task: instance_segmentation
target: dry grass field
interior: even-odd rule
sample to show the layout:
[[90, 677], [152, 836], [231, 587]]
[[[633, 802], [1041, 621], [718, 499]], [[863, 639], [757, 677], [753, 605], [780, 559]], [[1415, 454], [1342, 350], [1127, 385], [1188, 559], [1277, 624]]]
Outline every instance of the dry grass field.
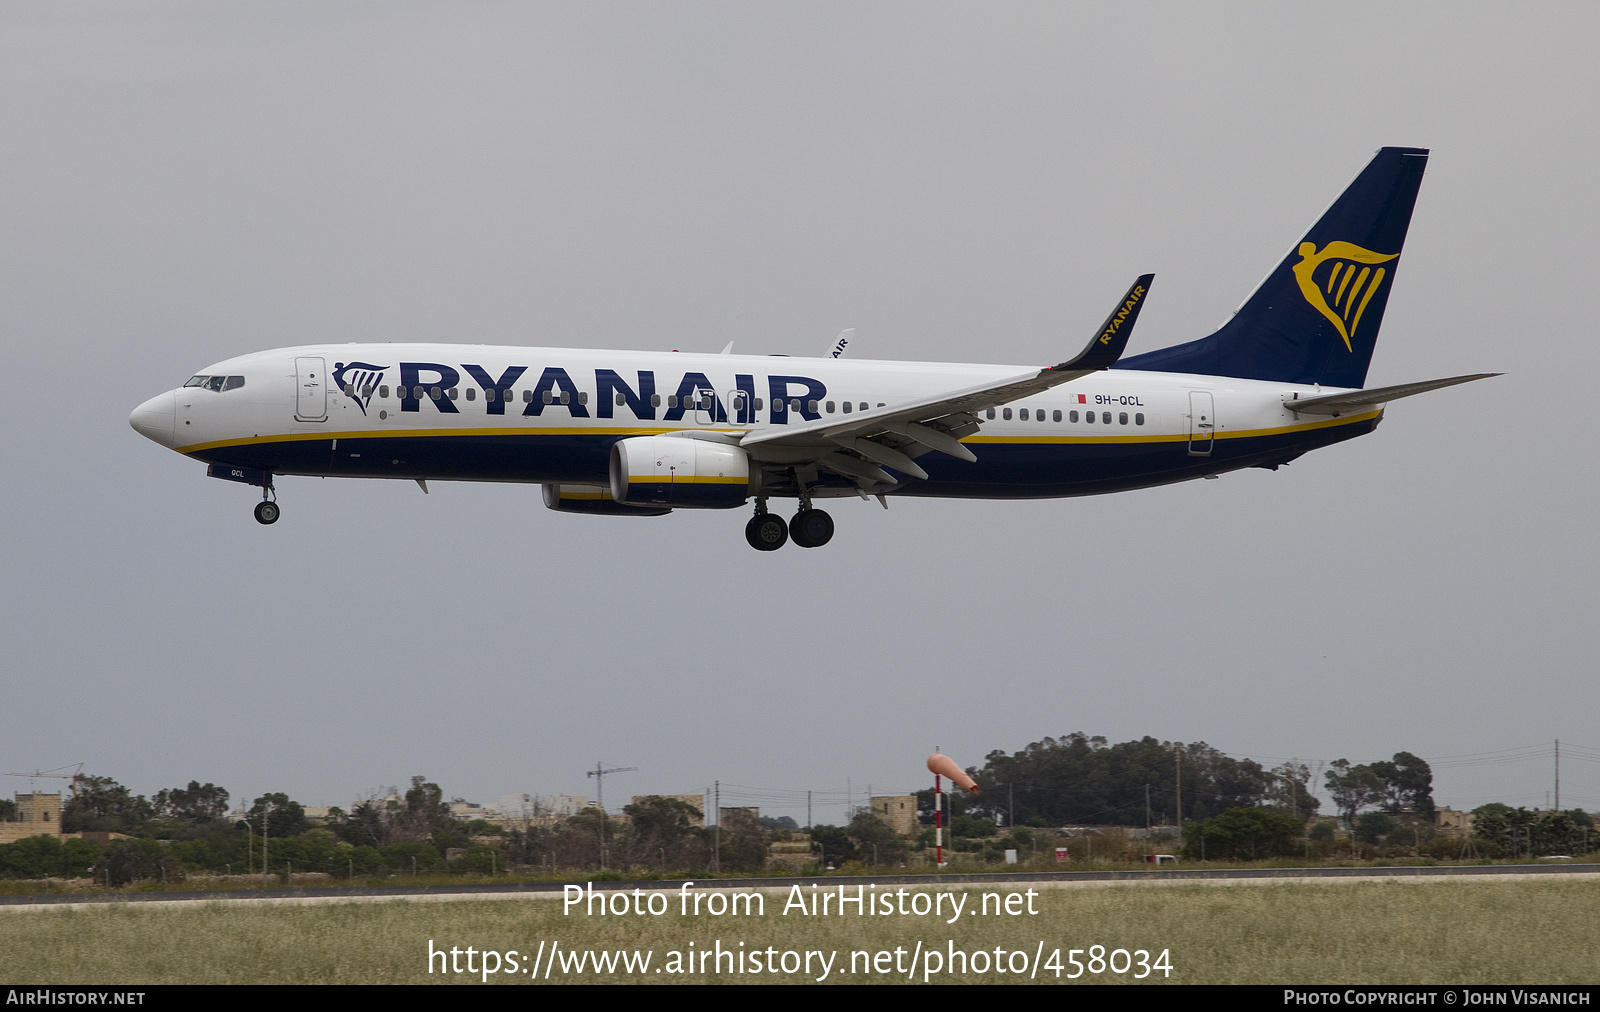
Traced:
[[[1600, 908], [1600, 879], [1543, 877], [1507, 881], [1451, 880], [1203, 885], [1134, 884], [1041, 889], [1032, 900], [1037, 913], [997, 914], [943, 918], [907, 915], [821, 917], [782, 912], [788, 893], [766, 892], [764, 916], [680, 916], [677, 888], [668, 886], [665, 915], [567, 915], [560, 899], [515, 898], [460, 901], [116, 903], [53, 909], [0, 907], [0, 952], [7, 981], [26, 984], [271, 983], [483, 983], [484, 950], [495, 952], [489, 983], [544, 981], [558, 982], [810, 982], [823, 975], [821, 954], [800, 970], [806, 952], [835, 954], [824, 982], [1058, 982], [1050, 957], [1059, 948], [1063, 983], [1072, 972], [1069, 949], [1128, 949], [1134, 964], [1121, 974], [1123, 956], [1095, 973], [1091, 952], [1079, 954], [1084, 982], [1136, 982], [1138, 950], [1169, 952], [1170, 977], [1155, 969], [1142, 983], [1595, 983], [1600, 975], [1593, 939]], [[570, 964], [582, 950], [651, 952], [645, 971]], [[745, 958], [724, 957], [721, 973], [684, 962], [717, 945]], [[428, 960], [430, 939], [436, 950], [460, 949], [456, 964], [465, 972], [469, 946], [475, 973], [444, 972], [443, 959]], [[980, 905], [983, 890], [972, 889], [964, 910]], [[964, 966], [950, 966], [951, 949], [967, 953]]]

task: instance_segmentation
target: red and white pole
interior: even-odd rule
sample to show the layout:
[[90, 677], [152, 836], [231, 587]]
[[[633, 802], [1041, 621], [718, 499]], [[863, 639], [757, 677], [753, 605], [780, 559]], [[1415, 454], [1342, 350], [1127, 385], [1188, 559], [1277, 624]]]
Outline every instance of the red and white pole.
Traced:
[[953, 784], [960, 786], [974, 793], [978, 793], [978, 787], [969, 775], [948, 757], [936, 752], [928, 757], [927, 769], [935, 774], [935, 794], [934, 799], [936, 835], [936, 856], [937, 866], [943, 867], [942, 848], [942, 819], [943, 807], [942, 774], [949, 776]]

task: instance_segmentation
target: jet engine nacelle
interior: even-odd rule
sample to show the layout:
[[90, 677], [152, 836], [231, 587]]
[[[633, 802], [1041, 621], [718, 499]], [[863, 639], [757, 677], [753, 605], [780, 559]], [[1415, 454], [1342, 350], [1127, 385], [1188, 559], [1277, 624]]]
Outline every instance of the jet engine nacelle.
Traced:
[[667, 508], [632, 506], [615, 502], [608, 486], [572, 484], [547, 484], [542, 485], [544, 503], [549, 509], [561, 512], [619, 516], [659, 516], [672, 512]]
[[613, 501], [627, 505], [684, 508], [733, 508], [742, 506], [760, 483], [760, 469], [752, 471], [747, 453], [742, 448], [718, 442], [678, 436], [655, 436], [624, 438], [613, 445], [610, 463], [610, 490]]

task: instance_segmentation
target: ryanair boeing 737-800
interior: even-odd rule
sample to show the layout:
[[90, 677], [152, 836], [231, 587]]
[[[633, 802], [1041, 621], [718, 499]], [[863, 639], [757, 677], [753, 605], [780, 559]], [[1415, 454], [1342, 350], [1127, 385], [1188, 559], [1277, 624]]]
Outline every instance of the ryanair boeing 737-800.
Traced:
[[[255, 519], [266, 525], [279, 519], [274, 477], [300, 475], [438, 480], [539, 483], [553, 511], [649, 517], [680, 509], [734, 509], [755, 500], [745, 536], [758, 550], [825, 545], [835, 526], [818, 499], [902, 495], [1005, 499], [1099, 494], [1212, 476], [1244, 467], [1275, 468], [1313, 449], [1373, 431], [1388, 401], [1494, 374], [1480, 374], [1362, 390], [1428, 155], [1425, 149], [1383, 148], [1222, 328], [1200, 340], [1122, 360], [1153, 276], [1139, 277], [1080, 355], [1047, 368], [857, 360], [844, 356], [847, 334], [824, 359], [435, 344], [312, 345], [251, 354], [218, 363], [134, 409], [130, 421], [138, 433], [209, 465], [208, 474], [262, 487]], [[798, 499], [799, 509], [788, 522], [768, 509], [772, 497]]]

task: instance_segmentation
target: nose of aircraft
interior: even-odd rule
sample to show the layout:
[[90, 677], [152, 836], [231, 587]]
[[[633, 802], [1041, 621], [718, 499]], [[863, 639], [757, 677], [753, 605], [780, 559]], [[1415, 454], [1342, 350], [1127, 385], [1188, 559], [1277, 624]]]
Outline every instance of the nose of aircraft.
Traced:
[[134, 409], [129, 418], [130, 424], [140, 434], [171, 449], [175, 444], [176, 391], [169, 391], [149, 399]]

